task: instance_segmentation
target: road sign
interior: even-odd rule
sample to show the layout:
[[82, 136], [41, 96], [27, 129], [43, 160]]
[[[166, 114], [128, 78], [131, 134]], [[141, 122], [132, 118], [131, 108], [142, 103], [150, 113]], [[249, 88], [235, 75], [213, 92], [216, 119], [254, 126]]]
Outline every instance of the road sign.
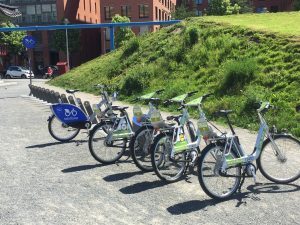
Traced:
[[36, 44], [36, 39], [32, 36], [28, 36], [30, 35], [24, 37], [22, 42], [25, 47], [29, 49], [34, 48]]

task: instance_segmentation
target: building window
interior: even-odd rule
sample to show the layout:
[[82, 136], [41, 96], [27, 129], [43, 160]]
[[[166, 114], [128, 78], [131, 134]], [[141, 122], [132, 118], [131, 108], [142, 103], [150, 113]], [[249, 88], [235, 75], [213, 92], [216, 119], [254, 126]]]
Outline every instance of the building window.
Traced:
[[196, 10], [195, 13], [196, 16], [202, 16], [202, 11], [200, 10]]
[[91, 0], [89, 0], [90, 12], [92, 12], [92, 5]]
[[195, 0], [195, 2], [198, 6], [199, 5], [203, 3], [203, 0]]
[[84, 7], [84, 12], [86, 7], [85, 1], [86, 0], [83, 1]]
[[129, 17], [130, 19], [131, 15], [131, 6], [121, 6], [121, 15], [124, 16]]
[[149, 16], [149, 5], [139, 5], [139, 17], [142, 18], [148, 18]]
[[105, 19], [108, 20], [112, 19], [113, 11], [113, 7], [104, 7], [105, 15]]
[[97, 13], [97, 5], [95, 1], [95, 13]]
[[158, 20], [158, 9], [159, 8], [155, 7], [155, 19]]
[[159, 8], [159, 21], [161, 21], [161, 10]]

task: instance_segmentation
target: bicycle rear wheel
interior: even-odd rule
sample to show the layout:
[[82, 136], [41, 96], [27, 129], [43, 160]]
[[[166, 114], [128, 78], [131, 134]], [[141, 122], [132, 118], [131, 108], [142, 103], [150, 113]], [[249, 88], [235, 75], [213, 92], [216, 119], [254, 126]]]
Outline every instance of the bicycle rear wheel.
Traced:
[[181, 153], [175, 154], [172, 158], [171, 154], [172, 150], [172, 139], [173, 135], [170, 133], [166, 134], [162, 133], [155, 137], [153, 143], [151, 147], [151, 158], [152, 166], [156, 174], [159, 178], [168, 182], [174, 182], [180, 180], [183, 176], [185, 171], [186, 165], [186, 153]]
[[280, 152], [277, 152], [276, 148], [273, 144], [269, 138], [264, 142], [261, 153], [257, 161], [257, 165], [259, 169], [263, 175], [265, 177], [269, 180], [276, 183], [280, 183], [284, 184], [292, 182], [300, 178], [300, 173], [299, 167], [300, 161], [300, 141], [293, 137], [289, 135], [277, 135], [273, 137], [274, 141]]
[[152, 141], [154, 137], [154, 130], [152, 126], [144, 126], [137, 130], [130, 143], [130, 150], [132, 158], [137, 167], [141, 170], [147, 172], [153, 171], [153, 168], [151, 162], [151, 158], [150, 149]]
[[55, 115], [53, 115], [49, 118], [48, 123], [48, 129], [51, 136], [55, 139], [62, 142], [67, 142], [73, 139], [77, 136], [80, 131], [80, 129], [71, 127], [59, 121]]
[[91, 154], [94, 158], [96, 160], [104, 164], [110, 164], [114, 163], [121, 158], [124, 153], [126, 149], [127, 139], [123, 138], [121, 138], [114, 140], [109, 140], [113, 130], [113, 123], [112, 123], [102, 122], [104, 123], [97, 124], [90, 133], [89, 140], [89, 149]]
[[[199, 182], [202, 188], [206, 194], [212, 198], [219, 199], [226, 199], [235, 193], [239, 186], [241, 178], [241, 167], [236, 167], [228, 168], [225, 173], [221, 173], [222, 159], [222, 155], [224, 150], [224, 146], [218, 146], [215, 144], [210, 144], [204, 148], [198, 162], [198, 176]], [[238, 157], [232, 150], [229, 154], [229, 157], [236, 158]]]

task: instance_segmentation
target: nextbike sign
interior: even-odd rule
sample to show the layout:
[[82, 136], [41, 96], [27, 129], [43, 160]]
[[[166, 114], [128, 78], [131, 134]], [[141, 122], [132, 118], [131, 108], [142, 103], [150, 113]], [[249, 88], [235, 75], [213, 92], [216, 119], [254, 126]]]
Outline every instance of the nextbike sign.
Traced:
[[36, 39], [32, 36], [29, 35], [24, 37], [22, 42], [25, 47], [29, 49], [31, 49], [35, 47], [36, 43]]
[[74, 105], [66, 104], [55, 104], [51, 106], [51, 108], [56, 117], [62, 122], [67, 124], [72, 123], [85, 122], [89, 119], [87, 117], [81, 109]]

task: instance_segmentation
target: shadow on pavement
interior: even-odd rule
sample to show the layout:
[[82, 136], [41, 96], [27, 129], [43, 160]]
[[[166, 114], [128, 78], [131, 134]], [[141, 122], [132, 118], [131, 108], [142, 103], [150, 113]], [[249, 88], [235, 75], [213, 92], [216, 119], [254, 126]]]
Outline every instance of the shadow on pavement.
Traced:
[[118, 190], [124, 194], [134, 194], [138, 193], [152, 189], [164, 186], [169, 184], [161, 180], [157, 180], [152, 182], [146, 181], [138, 183], [126, 187], [120, 188], [122, 189]]
[[110, 175], [107, 176], [103, 178], [105, 181], [109, 182], [118, 181], [130, 178], [137, 175], [142, 175], [145, 173], [141, 171], [136, 171], [134, 172], [127, 172], [121, 173]]
[[76, 141], [78, 140], [71, 140], [73, 141], [65, 142], [54, 142], [41, 144], [33, 145], [25, 147], [25, 148], [29, 149], [34, 148], [43, 148], [51, 146], [65, 144], [72, 143], [76, 143], [76, 145], [80, 145], [79, 144], [87, 142], [86, 140], [82, 140]]
[[82, 165], [68, 168], [61, 170], [61, 172], [66, 173], [77, 172], [87, 170], [94, 169], [94, 168], [106, 166], [105, 164], [96, 164], [92, 165]]
[[[193, 200], [181, 203], [176, 204], [167, 208], [167, 211], [172, 214], [175, 215], [185, 214], [201, 210], [206, 210], [207, 207], [216, 205], [217, 204], [231, 200], [238, 200], [236, 207], [238, 207], [242, 205], [246, 205], [247, 203], [246, 199], [249, 198], [255, 201], [259, 201], [261, 200], [257, 195], [261, 193], [278, 193], [295, 192], [300, 190], [300, 186], [293, 184], [284, 184], [286, 185], [271, 183], [261, 184], [251, 185], [247, 187], [248, 192], [237, 193], [228, 199], [224, 200], [209, 199], [201, 201], [202, 200]], [[288, 189], [285, 188], [288, 187]]]
[[10, 97], [1, 97], [0, 100], [11, 99], [15, 99], [20, 97], [18, 96], [12, 96]]
[[246, 188], [251, 192], [256, 194], [265, 193], [271, 193], [275, 194], [278, 193], [282, 193], [295, 192], [300, 190], [300, 186], [295, 184], [285, 184], [267, 183], [261, 183], [257, 184], [250, 185]]

